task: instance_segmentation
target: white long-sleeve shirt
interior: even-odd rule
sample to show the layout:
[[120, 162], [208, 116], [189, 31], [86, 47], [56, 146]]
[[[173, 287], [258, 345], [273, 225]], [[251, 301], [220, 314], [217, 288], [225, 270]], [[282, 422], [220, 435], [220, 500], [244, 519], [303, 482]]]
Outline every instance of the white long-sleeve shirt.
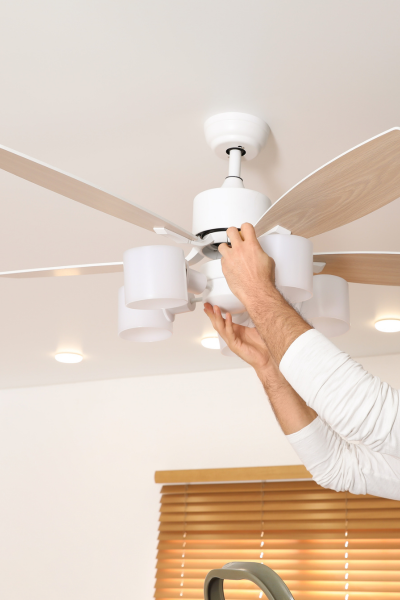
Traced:
[[286, 352], [280, 363], [280, 370], [291, 385], [310, 407], [320, 416], [303, 429], [287, 437], [306, 467], [320, 485], [339, 491], [347, 490], [356, 494], [370, 494], [400, 501], [400, 392], [367, 372], [363, 367], [337, 348], [321, 334], [314, 329], [308, 331], [295, 340]]

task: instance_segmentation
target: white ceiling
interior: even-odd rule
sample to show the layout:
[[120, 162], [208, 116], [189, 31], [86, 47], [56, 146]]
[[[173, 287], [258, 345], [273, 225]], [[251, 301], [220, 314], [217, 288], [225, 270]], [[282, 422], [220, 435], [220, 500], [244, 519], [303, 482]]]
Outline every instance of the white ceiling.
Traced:
[[[215, 157], [205, 143], [202, 122], [216, 112], [234, 110], [253, 113], [267, 120], [272, 132], [263, 153], [243, 168], [246, 186], [266, 193], [273, 201], [303, 177], [347, 149], [400, 123], [399, 33], [400, 3], [395, 1], [240, 0], [181, 0], [137, 2], [130, 0], [77, 1], [14, 0], [3, 4], [0, 25], [0, 143], [71, 173], [136, 202], [190, 229], [193, 197], [202, 190], [221, 185], [227, 165]], [[199, 346], [201, 336], [212, 332], [201, 310], [177, 318], [173, 340], [157, 344], [132, 345], [116, 337], [117, 291], [123, 280], [119, 274], [96, 276], [0, 282], [0, 388], [131, 376], [230, 368], [241, 363]], [[123, 251], [131, 246], [160, 243], [157, 236], [0, 172], [0, 270], [122, 260]], [[351, 285], [352, 330], [335, 342], [354, 356], [400, 353], [400, 334], [385, 335], [374, 331], [372, 324], [378, 316], [400, 316], [400, 289]], [[314, 239], [315, 250], [400, 250], [400, 200], [357, 222]], [[79, 365], [59, 365], [52, 357], [59, 350], [81, 350], [86, 360]]]

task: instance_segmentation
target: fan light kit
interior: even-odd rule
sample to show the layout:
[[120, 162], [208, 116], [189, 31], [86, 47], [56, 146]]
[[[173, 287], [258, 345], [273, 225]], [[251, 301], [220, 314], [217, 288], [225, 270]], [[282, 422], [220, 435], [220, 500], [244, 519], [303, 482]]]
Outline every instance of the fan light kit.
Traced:
[[384, 319], [380, 320], [375, 323], [375, 327], [378, 331], [391, 333], [400, 332], [400, 319]]
[[[231, 226], [239, 228], [246, 222], [253, 224], [261, 246], [275, 261], [276, 285], [286, 299], [294, 305], [314, 327], [330, 337], [345, 333], [350, 327], [348, 282], [381, 285], [400, 285], [400, 253], [370, 252], [363, 251], [353, 252], [314, 253], [309, 238], [347, 224], [380, 208], [400, 197], [400, 128], [393, 128], [357, 146], [328, 163], [298, 183], [273, 204], [263, 193], [244, 188], [240, 164], [256, 157], [267, 141], [270, 128], [263, 120], [253, 115], [232, 112], [215, 115], [206, 121], [204, 129], [207, 142], [218, 157], [228, 161], [228, 173], [221, 187], [201, 192], [194, 198], [192, 232], [188, 231], [142, 207], [17, 152], [0, 146], [0, 168], [40, 186], [162, 236], [165, 243], [161, 245], [134, 247], [125, 251], [122, 262], [52, 267], [0, 273], [2, 277], [22, 278], [84, 275], [124, 272], [124, 284], [118, 292], [118, 333], [122, 339], [139, 342], [150, 342], [166, 340], [171, 337], [176, 316], [194, 311], [198, 301], [220, 306], [223, 315], [229, 311], [237, 324], [253, 326], [244, 306], [231, 292], [222, 271], [219, 244], [229, 242], [226, 231]], [[217, 338], [209, 338], [224, 355], [233, 355], [225, 343]], [[192, 249], [186, 257], [179, 244], [190, 245]], [[205, 258], [204, 264], [195, 269], [191, 268]]]
[[81, 355], [77, 353], [67, 352], [62, 352], [64, 353], [59, 353], [55, 354], [55, 358], [58, 362], [71, 364], [80, 363], [83, 359], [82, 355]]

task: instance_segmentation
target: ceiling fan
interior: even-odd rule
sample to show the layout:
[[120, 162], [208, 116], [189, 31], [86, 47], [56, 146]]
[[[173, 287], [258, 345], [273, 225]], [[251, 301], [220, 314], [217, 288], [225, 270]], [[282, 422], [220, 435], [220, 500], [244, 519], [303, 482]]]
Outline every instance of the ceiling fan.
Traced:
[[[265, 145], [269, 132], [269, 126], [258, 117], [242, 113], [222, 113], [209, 118], [205, 124], [206, 140], [218, 157], [229, 159], [228, 175], [221, 187], [200, 193], [194, 200], [192, 233], [148, 210], [47, 165], [0, 145], [0, 168], [26, 180], [98, 210], [163, 236], [169, 244], [133, 248], [125, 252], [123, 262], [66, 266], [3, 272], [0, 277], [23, 278], [68, 276], [124, 272], [124, 287], [119, 290], [119, 335], [123, 338], [136, 341], [155, 341], [168, 338], [172, 333], [172, 324], [177, 314], [194, 310], [198, 301], [207, 301], [231, 312], [236, 322], [251, 324], [244, 307], [231, 293], [223, 276], [218, 245], [228, 241], [226, 230], [231, 226], [240, 227], [245, 221], [253, 224], [262, 247], [276, 260], [276, 284], [283, 294], [318, 329], [330, 337], [345, 332], [349, 327], [348, 282], [382, 285], [400, 286], [400, 253], [372, 252], [349, 252], [313, 253], [310, 237], [329, 231], [363, 217], [400, 197], [400, 128], [393, 128], [357, 146], [324, 165], [294, 186], [273, 204], [261, 193], [244, 188], [241, 176], [241, 160], [252, 160]], [[191, 244], [192, 250], [186, 257], [178, 244]], [[198, 271], [190, 268], [205, 258], [209, 259]]]

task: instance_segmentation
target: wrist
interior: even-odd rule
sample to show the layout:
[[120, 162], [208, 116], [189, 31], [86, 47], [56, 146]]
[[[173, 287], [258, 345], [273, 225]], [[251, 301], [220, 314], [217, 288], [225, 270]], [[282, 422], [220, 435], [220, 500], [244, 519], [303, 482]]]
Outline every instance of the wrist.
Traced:
[[243, 303], [248, 311], [248, 312], [254, 308], [258, 308], [263, 305], [268, 305], [270, 302], [279, 298], [282, 298], [280, 293], [272, 282], [266, 280], [263, 284], [253, 288], [246, 293]]
[[258, 365], [258, 367], [254, 367], [257, 375], [264, 387], [269, 385], [274, 382], [276, 382], [282, 378], [282, 376], [276, 364], [275, 364], [271, 358], [269, 361], [262, 365]]

